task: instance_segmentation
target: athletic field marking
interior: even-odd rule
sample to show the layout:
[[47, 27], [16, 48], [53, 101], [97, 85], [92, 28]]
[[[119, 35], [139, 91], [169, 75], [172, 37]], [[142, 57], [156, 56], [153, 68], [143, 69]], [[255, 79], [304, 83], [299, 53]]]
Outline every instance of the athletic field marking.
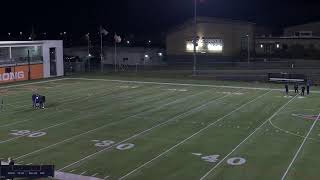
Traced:
[[60, 80], [65, 80], [68, 78], [63, 78], [59, 79], [49, 80], [43, 81], [28, 83], [26, 83], [14, 85], [4, 86], [0, 86], [0, 89], [5, 89], [14, 87], [18, 87], [30, 85], [39, 84], [51, 82], [62, 81]]
[[[46, 128], [34, 131], [35, 132], [43, 131], [46, 130], [59, 126], [66, 124], [68, 124], [70, 122], [81, 120], [82, 120], [83, 117], [79, 116], [81, 117], [78, 117], [78, 118], [63, 122], [64, 123], [59, 123], [52, 126], [50, 126]], [[0, 141], [0, 144], [6, 143], [26, 136], [16, 136], [18, 137], [8, 139], [3, 141]], [[20, 123], [21, 122], [25, 122], [30, 121], [33, 119], [29, 119], [27, 120], [21, 121], [5, 125], [1, 126], [0, 125], [0, 129], [1, 127], [5, 127]], [[102, 110], [97, 112], [96, 111], [95, 115], [98, 113], [105, 112], [105, 109]], [[89, 117], [92, 115], [88, 115], [87, 113], [87, 117]], [[145, 91], [150, 88], [148, 88], [143, 91]], [[118, 120], [117, 122], [119, 122]]]
[[172, 147], [165, 151], [149, 161], [145, 163], [133, 170], [128, 173], [120, 178], [118, 179], [120, 180], [124, 179], [142, 168], [149, 164], [155, 160], [168, 153], [174, 149], [182, 144], [183, 144], [194, 137], [198, 135], [212, 126], [218, 123], [227, 117], [231, 115], [249, 104], [250, 104], [258, 100], [273, 91], [269, 91], [265, 93], [244, 104], [237, 108], [233, 110], [227, 114], [215, 121], [190, 136]]
[[80, 134], [76, 135], [72, 137], [59, 142], [48, 146], [44, 148], [40, 149], [37, 150], [21, 156], [16, 158], [16, 159], [20, 159], [31, 155], [42, 151], [53, 147], [64, 143], [79, 137], [99, 130], [112, 125], [120, 123], [134, 117], [147, 113], [153, 112], [163, 108], [164, 107], [174, 104], [199, 95], [206, 93], [211, 90], [206, 90], [208, 91], [204, 91], [191, 95], [181, 98], [177, 99], [166, 104], [160, 106], [154, 109], [146, 110], [148, 111], [143, 111], [133, 115], [127, 117], [118, 121], [109, 123], [100, 127], [96, 128]]
[[[167, 85], [175, 85], [186, 86], [205, 87], [225, 88], [238, 89], [257, 90], [265, 90], [280, 91], [284, 91], [284, 89], [270, 88], [255, 88], [240, 86], [233, 86], [215, 85], [197, 84], [179, 83], [164, 83], [148, 81], [133, 81], [119, 80], [103, 79], [85, 78], [66, 78], [64, 79], [73, 80], [82, 80], [97, 81], [116, 82], [130, 83], [145, 84], [155, 84], [162, 85], [160, 84]], [[320, 91], [309, 91], [315, 93], [320, 93]], [[294, 90], [290, 90], [291, 93]]]
[[109, 178], [111, 176], [105, 176], [104, 178], [105, 180]]
[[[287, 134], [298, 137], [303, 138], [304, 138], [307, 136], [299, 135], [299, 133], [294, 133], [290, 131], [283, 129], [279, 127], [272, 122], [272, 120], [269, 120], [270, 125], [274, 128], [277, 129], [277, 132], [280, 131], [286, 134]], [[320, 140], [313, 138], [306, 138], [309, 140], [320, 142]]]
[[84, 175], [87, 171], [85, 171], [80, 174], [80, 175]]
[[259, 130], [272, 119], [280, 112], [298, 96], [297, 94], [295, 97], [290, 100], [281, 107], [270, 117], [258, 127], [248, 136], [241, 142], [228, 154], [221, 160], [211, 169], [203, 176], [199, 179], [202, 180], [203, 180], [212, 172], [219, 166], [233, 153], [243, 144], [250, 138]]
[[94, 177], [98, 175], [100, 173], [96, 173], [91, 176], [92, 177]]
[[64, 167], [58, 170], [60, 171], [79, 163], [97, 155], [103, 152], [119, 145], [127, 142], [128, 141], [138, 137], [152, 130], [165, 125], [171, 122], [188, 116], [192, 114], [200, 111], [207, 107], [210, 104], [214, 102], [218, 101], [227, 97], [231, 95], [225, 95], [225, 96], [206, 102], [208, 103], [202, 104], [202, 105], [191, 109], [168, 120], [164, 122], [158, 124], [154, 126], [132, 136], [118, 143], [103, 149], [85, 157], [79, 160]]
[[286, 177], [288, 173], [292, 166], [299, 154], [306, 142], [313, 129], [318, 121], [320, 117], [320, 112], [317, 118], [312, 125], [309, 130], [301, 145], [300, 146], [292, 160], [287, 169], [283, 175], [281, 179], [282, 180], [284, 180]]
[[75, 169], [74, 169], [69, 172], [71, 173], [75, 171], [77, 170]]

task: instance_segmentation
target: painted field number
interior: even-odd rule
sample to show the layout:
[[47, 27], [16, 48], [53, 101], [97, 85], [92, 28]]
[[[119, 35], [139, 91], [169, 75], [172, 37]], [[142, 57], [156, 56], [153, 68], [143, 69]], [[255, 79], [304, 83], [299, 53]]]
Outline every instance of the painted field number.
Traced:
[[[108, 147], [116, 143], [115, 141], [109, 140], [102, 140], [104, 141], [98, 140], [92, 140], [92, 142], [97, 142], [94, 145], [97, 147]], [[131, 149], [136, 145], [129, 143], [122, 143], [124, 144], [120, 144], [116, 146], [116, 150], [117, 149], [122, 151]]]
[[11, 135], [18, 136], [25, 136], [31, 138], [35, 138], [43, 136], [47, 134], [46, 132], [33, 132], [29, 130], [11, 130], [12, 133], [10, 133]]
[[[215, 163], [219, 161], [219, 159], [220, 155], [213, 155], [203, 156], [203, 154], [201, 153], [192, 153], [193, 155], [201, 157], [201, 158], [203, 161], [211, 163]], [[227, 164], [233, 166], [238, 166], [242, 165], [246, 163], [246, 159], [245, 159], [241, 157], [232, 157], [227, 160]]]

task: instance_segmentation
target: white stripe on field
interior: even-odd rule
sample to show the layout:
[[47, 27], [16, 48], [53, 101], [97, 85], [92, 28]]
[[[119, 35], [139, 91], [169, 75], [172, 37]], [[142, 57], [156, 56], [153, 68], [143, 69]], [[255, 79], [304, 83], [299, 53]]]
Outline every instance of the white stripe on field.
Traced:
[[[259, 88], [240, 86], [233, 86], [217, 85], [199, 84], [178, 83], [168, 83], [162, 82], [164, 83], [159, 82], [145, 81], [135, 81], [117, 80], [102, 79], [84, 78], [66, 78], [64, 79], [75, 80], [80, 80], [97, 81], [116, 82], [131, 83], [144, 84], [148, 84], [167, 85], [174, 85], [185, 86], [204, 87], [208, 87], [225, 88], [238, 89], [257, 90], [267, 90], [280, 91], [284, 91], [284, 87], [283, 89], [273, 88]], [[316, 93], [320, 93], [320, 91], [310, 91]]]
[[59, 142], [48, 146], [44, 148], [40, 149], [37, 150], [24, 155], [20, 156], [14, 159], [19, 159], [24, 158], [31, 155], [42, 151], [56, 146], [64, 143], [79, 137], [85, 135], [99, 130], [112, 125], [118, 124], [131, 118], [136, 117], [140, 115], [142, 115], [146, 113], [154, 112], [165, 107], [173, 104], [178, 103], [187, 99], [203, 94], [209, 91], [210, 90], [201, 92], [185, 97], [181, 98], [160, 106], [154, 109], [146, 110], [148, 111], [143, 111], [133, 115], [127, 117], [118, 121], [109, 123], [102, 126], [88, 131], [74, 136], [72, 137]]
[[211, 169], [204, 175], [199, 179], [202, 180], [203, 180], [212, 172], [218, 167], [233, 153], [243, 144], [250, 138], [259, 130], [272, 119], [277, 115], [289, 104], [299, 95], [296, 95], [295, 97], [290, 100], [285, 104], [281, 107], [270, 117], [258, 127], [248, 136], [241, 142], [228, 154], [221, 160]]
[[283, 175], [281, 179], [282, 180], [284, 180], [286, 177], [292, 166], [299, 154], [306, 142], [313, 129], [318, 121], [320, 117], [320, 112], [317, 118], [314, 122], [310, 128], [308, 134], [307, 132], [307, 136], [304, 139], [302, 143], [296, 153], [292, 160], [287, 169]]
[[124, 179], [132, 174], [146, 166], [155, 160], [159, 158], [168, 153], [179, 146], [183, 144], [194, 137], [198, 135], [212, 126], [216, 124], [224, 119], [229, 116], [250, 104], [260, 99], [271, 92], [273, 91], [268, 91], [268, 92], [261, 95], [233, 110], [227, 114], [220, 118], [214, 122], [201, 129], [197, 132], [193, 134], [187, 138], [170, 148], [157, 156], [149, 161], [145, 163], [133, 170], [128, 173], [120, 178], [118, 179], [120, 180]]
[[218, 101], [232, 95], [226, 95], [222, 97], [217, 99], [214, 99], [202, 105], [191, 109], [168, 120], [164, 122], [158, 124], [141, 132], [134, 135], [120, 142], [110, 146], [92, 154], [85, 157], [79, 160], [64, 167], [58, 170], [60, 171], [72, 166], [81, 162], [97, 155], [105, 151], [117, 146], [126, 142], [142, 135], [157, 128], [165, 125], [175, 120], [183, 118], [188, 116], [192, 114], [200, 111], [207, 107], [210, 104], [214, 102]]
[[14, 87], [18, 87], [30, 85], [39, 84], [51, 82], [59, 81], [68, 79], [66, 78], [60, 78], [62, 79], [58, 79], [48, 80], [36, 82], [26, 83], [14, 85], [2, 86], [0, 86], [0, 89], [5, 89]]

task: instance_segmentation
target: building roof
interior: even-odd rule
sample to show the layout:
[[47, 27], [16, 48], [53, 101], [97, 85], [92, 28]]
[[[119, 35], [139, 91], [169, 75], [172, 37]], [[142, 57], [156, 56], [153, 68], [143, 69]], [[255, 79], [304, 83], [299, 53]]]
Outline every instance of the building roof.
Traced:
[[29, 45], [36, 45], [43, 44], [47, 42], [59, 41], [63, 41], [61, 40], [44, 40], [42, 41], [0, 41], [0, 46], [14, 46]]
[[286, 27], [285, 29], [296, 28], [298, 28], [302, 26], [311, 26], [315, 25], [320, 26], [320, 21], [314, 21], [316, 22], [311, 22], [303, 24], [302, 24], [291, 26]]
[[[231, 19], [221, 18], [209, 17], [199, 16], [201, 17], [197, 17], [197, 23], [201, 24], [202, 23], [208, 23], [225, 24], [244, 25], [255, 25], [255, 23], [244, 21]], [[194, 18], [191, 18], [189, 19], [183, 23], [179, 25], [174, 27], [167, 32], [167, 34], [170, 33], [178, 31], [187, 27], [188, 26], [193, 25], [194, 21]]]

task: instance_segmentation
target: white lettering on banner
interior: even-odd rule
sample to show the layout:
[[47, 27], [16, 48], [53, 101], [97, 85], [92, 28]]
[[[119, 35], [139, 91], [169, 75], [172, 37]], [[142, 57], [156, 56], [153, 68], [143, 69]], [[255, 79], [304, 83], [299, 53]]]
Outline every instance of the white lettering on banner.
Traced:
[[6, 73], [0, 74], [0, 82], [3, 81], [10, 81], [15, 80], [24, 79], [25, 75], [24, 76], [24, 71], [20, 71], [18, 72], [14, 72], [16, 73], [10, 72], [12, 73]]

